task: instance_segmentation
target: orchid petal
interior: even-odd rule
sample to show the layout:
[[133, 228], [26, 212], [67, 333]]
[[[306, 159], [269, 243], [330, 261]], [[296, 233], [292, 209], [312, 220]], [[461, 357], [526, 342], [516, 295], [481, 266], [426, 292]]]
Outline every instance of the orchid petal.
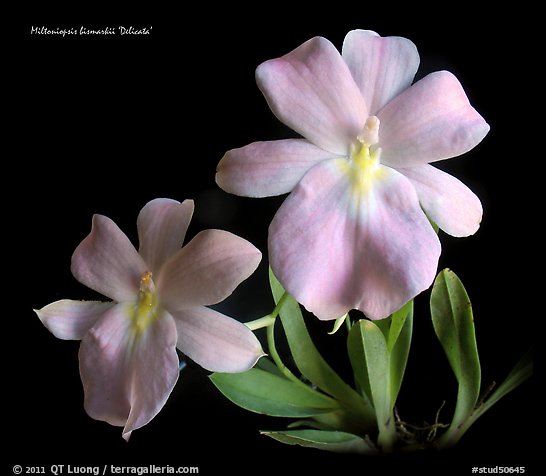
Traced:
[[489, 126], [476, 110], [471, 106], [461, 85], [454, 75], [445, 70], [428, 75], [388, 103], [377, 115], [381, 122], [379, 134], [379, 144], [381, 148], [381, 162], [392, 167], [405, 167], [428, 163], [460, 155], [472, 149], [483, 139], [489, 130]]
[[421, 209], [413, 185], [401, 174], [382, 165], [369, 184], [356, 181], [355, 165], [343, 159], [334, 159], [316, 166], [306, 175], [283, 204], [272, 221], [269, 234], [269, 250], [272, 269], [285, 289], [320, 319], [337, 319], [351, 309], [360, 309], [371, 319], [385, 318], [430, 285], [433, 281], [440, 252], [440, 242]]
[[474, 234], [479, 229], [483, 211], [480, 200], [468, 187], [456, 178], [430, 165], [424, 165], [397, 169], [403, 174], [410, 179], [416, 190], [422, 206], [432, 220], [444, 231], [452, 236], [463, 237]]
[[154, 199], [144, 206], [137, 219], [137, 225], [140, 245], [139, 252], [150, 268], [149, 270], [154, 274], [158, 273], [163, 263], [178, 251], [182, 246], [194, 209], [194, 204], [192, 200], [186, 200], [182, 203], [169, 199]]
[[45, 326], [55, 337], [66, 340], [81, 340], [87, 332], [107, 310], [115, 304], [111, 302], [85, 301], [77, 301], [64, 299], [52, 303], [39, 310], [34, 310], [41, 321]]
[[147, 424], [163, 407], [178, 378], [178, 359], [176, 351], [176, 329], [172, 317], [167, 314], [160, 316], [144, 330], [140, 334], [133, 326], [132, 313], [135, 309], [132, 304], [119, 304], [108, 310], [92, 329], [85, 336], [79, 349], [80, 371], [85, 393], [84, 407], [91, 417], [118, 426], [125, 426], [123, 433], [125, 439], [129, 438], [131, 431]]
[[346, 35], [343, 45], [342, 54], [343, 58], [348, 65], [354, 79], [362, 94], [370, 115], [374, 115], [391, 100], [411, 85], [419, 65], [419, 57], [416, 46], [410, 40], [400, 37], [380, 37], [376, 32], [361, 30], [353, 30]]
[[224, 155], [217, 168], [216, 182], [225, 191], [242, 196], [255, 197], [263, 197], [279, 195], [290, 192], [309, 169], [319, 162], [332, 158], [333, 154], [325, 151], [302, 139], [289, 139], [284, 140], [261, 142], [255, 142], [244, 147], [230, 150]]
[[229, 317], [214, 310], [202, 306], [187, 309], [174, 313], [178, 336], [178, 347], [181, 351], [207, 370], [217, 372], [242, 372], [251, 368], [261, 356], [265, 355], [257, 338], [245, 325]]
[[73, 254], [71, 268], [73, 274], [78, 281], [92, 289], [116, 301], [128, 301], [133, 299], [138, 291], [141, 275], [148, 270], [144, 262], [127, 237], [110, 218], [100, 215], [94, 215], [91, 233], [82, 241]]
[[179, 373], [179, 359], [176, 351], [177, 335], [174, 320], [171, 315], [165, 314], [152, 324], [145, 334], [141, 336], [141, 341], [136, 343], [137, 348], [133, 358], [133, 374], [130, 399], [131, 405], [131, 410], [123, 432], [124, 438], [128, 439], [132, 431], [145, 425], [155, 417], [164, 406], [178, 379]]
[[253, 273], [261, 260], [261, 252], [247, 241], [226, 231], [216, 230], [205, 230], [197, 235], [170, 260], [164, 266], [157, 281], [158, 290], [163, 304], [171, 313], [177, 310], [194, 306], [215, 304], [223, 300], [231, 294], [239, 284]]
[[346, 64], [333, 44], [324, 38], [315, 37], [284, 56], [261, 64], [255, 72], [258, 85], [273, 112], [280, 120], [314, 144], [329, 152], [340, 155], [346, 155], [350, 144], [361, 131], [368, 115], [367, 108]]

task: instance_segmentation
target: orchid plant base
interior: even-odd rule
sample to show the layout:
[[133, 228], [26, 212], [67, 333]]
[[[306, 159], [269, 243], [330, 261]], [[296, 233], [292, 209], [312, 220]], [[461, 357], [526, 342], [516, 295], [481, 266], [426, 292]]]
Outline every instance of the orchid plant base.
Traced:
[[[260, 432], [282, 443], [345, 453], [373, 454], [447, 448], [456, 444], [474, 422], [506, 394], [512, 391], [532, 375], [531, 352], [525, 354], [495, 391], [489, 386], [484, 393], [481, 389], [481, 371], [476, 342], [471, 304], [463, 284], [451, 270], [445, 269], [436, 276], [430, 299], [432, 324], [458, 383], [455, 410], [450, 423], [440, 422], [441, 407], [433, 424], [418, 427], [402, 421], [397, 411], [396, 402], [402, 383], [411, 344], [413, 324], [413, 299], [386, 319], [374, 322], [363, 318], [353, 322], [348, 315], [337, 321], [333, 333], [346, 323], [348, 356], [354, 375], [354, 386], [349, 385], [332, 368], [321, 355], [308, 333], [299, 303], [286, 292], [270, 269], [270, 286], [277, 306], [270, 315], [247, 324], [252, 329], [266, 326], [269, 357], [261, 358], [256, 367], [242, 373], [214, 373], [210, 377], [215, 386], [232, 402], [247, 410], [266, 415], [292, 419], [285, 429]], [[281, 321], [299, 377], [283, 363], [275, 347], [274, 327], [278, 317]]]

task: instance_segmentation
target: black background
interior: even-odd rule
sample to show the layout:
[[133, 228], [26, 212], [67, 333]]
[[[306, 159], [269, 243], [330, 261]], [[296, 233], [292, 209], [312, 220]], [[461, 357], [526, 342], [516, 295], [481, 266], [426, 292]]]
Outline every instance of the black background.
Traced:
[[[42, 325], [32, 311], [60, 298], [88, 299], [96, 296], [73, 279], [69, 269], [71, 252], [89, 231], [93, 212], [108, 215], [135, 241], [137, 213], [152, 198], [196, 199], [196, 211], [188, 237], [205, 228], [224, 228], [253, 242], [265, 255], [261, 267], [221, 308], [244, 322], [268, 313], [273, 308], [267, 286], [266, 228], [284, 197], [255, 200], [228, 195], [214, 185], [215, 166], [226, 150], [254, 141], [287, 137], [291, 132], [274, 118], [254, 82], [254, 70], [260, 62], [286, 53], [314, 35], [326, 36], [340, 49], [345, 33], [354, 28], [372, 29], [384, 36], [403, 35], [416, 43], [422, 59], [418, 77], [446, 68], [458, 75], [472, 103], [491, 125], [491, 132], [479, 146], [464, 156], [439, 165], [467, 183], [483, 199], [484, 217], [480, 231], [469, 239], [456, 239], [440, 234], [444, 250], [439, 267], [450, 267], [460, 276], [473, 302], [484, 384], [502, 379], [529, 345], [538, 315], [528, 297], [531, 251], [526, 243], [529, 224], [525, 211], [525, 171], [520, 166], [521, 121], [516, 105], [526, 97], [521, 38], [512, 33], [519, 21], [512, 11], [478, 12], [470, 6], [428, 8], [338, 4], [300, 8], [269, 3], [254, 7], [194, 5], [186, 10], [73, 11], [49, 9], [22, 11], [10, 37], [7, 98], [9, 105], [7, 137], [15, 146], [5, 152], [12, 171], [3, 173], [5, 187], [13, 190], [5, 195], [4, 228], [6, 262], [3, 355], [6, 377], [3, 432], [9, 442], [2, 455], [9, 475], [12, 465], [91, 464], [198, 466], [201, 474], [252, 474], [300, 470], [341, 474], [380, 474], [393, 470], [434, 474], [470, 474], [473, 466], [525, 466], [532, 471], [534, 429], [542, 418], [535, 405], [533, 383], [529, 381], [479, 420], [456, 448], [445, 452], [374, 458], [335, 454], [282, 445], [258, 434], [259, 429], [283, 429], [283, 420], [251, 414], [229, 403], [213, 387], [202, 368], [189, 364], [165, 407], [149, 425], [134, 432], [129, 443], [122, 440], [121, 429], [90, 419], [85, 413], [77, 357], [78, 343], [56, 340]], [[432, 420], [443, 399], [449, 400], [442, 416], [447, 421], [456, 392], [455, 381], [431, 329], [426, 293], [417, 300], [413, 346], [398, 406], [403, 417], [417, 424]], [[55, 28], [152, 27], [148, 36], [53, 37], [29, 34], [32, 26]], [[330, 325], [309, 321], [317, 342], [336, 368], [345, 373], [344, 335], [324, 336]]]

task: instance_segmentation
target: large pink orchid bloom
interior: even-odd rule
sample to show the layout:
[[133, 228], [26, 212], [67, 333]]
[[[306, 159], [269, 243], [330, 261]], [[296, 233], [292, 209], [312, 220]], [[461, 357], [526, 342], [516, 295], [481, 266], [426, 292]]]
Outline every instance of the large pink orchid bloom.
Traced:
[[373, 31], [354, 30], [345, 37], [341, 56], [329, 40], [319, 37], [313, 38], [285, 56], [261, 64], [256, 71], [257, 82], [274, 115], [305, 138], [253, 143], [244, 147], [228, 151], [218, 165], [216, 181], [223, 190], [243, 196], [262, 197], [291, 192], [272, 221], [269, 231], [269, 252], [272, 269], [289, 293], [320, 319], [339, 318], [351, 309], [359, 309], [372, 319], [385, 318], [430, 285], [434, 278], [441, 249], [439, 241], [423, 210], [443, 230], [453, 236], [468, 236], [478, 229], [482, 214], [481, 202], [463, 183], [428, 163], [464, 154], [478, 144], [488, 132], [489, 126], [470, 104], [459, 81], [448, 71], [434, 72], [411, 86], [419, 61], [417, 50], [412, 41], [399, 37], [380, 37]]
[[82, 340], [79, 353], [80, 371], [85, 393], [85, 408], [90, 417], [123, 427], [123, 438], [128, 439], [132, 431], [149, 423], [164, 405], [178, 378], [180, 368], [176, 347], [206, 369], [219, 372], [241, 372], [250, 369], [263, 353], [260, 343], [245, 325], [205, 306], [221, 302], [244, 280], [254, 272], [261, 259], [261, 253], [249, 242], [226, 231], [208, 230], [198, 234], [181, 249], [194, 208], [193, 201], [187, 200], [182, 203], [167, 199], [157, 199], [148, 203], [140, 212], [137, 223], [140, 246], [138, 253], [125, 234], [107, 217], [95, 214], [91, 232], [76, 249], [72, 258], [72, 274], [83, 284], [113, 300], [108, 302], [60, 300], [36, 311], [42, 322], [57, 338]]

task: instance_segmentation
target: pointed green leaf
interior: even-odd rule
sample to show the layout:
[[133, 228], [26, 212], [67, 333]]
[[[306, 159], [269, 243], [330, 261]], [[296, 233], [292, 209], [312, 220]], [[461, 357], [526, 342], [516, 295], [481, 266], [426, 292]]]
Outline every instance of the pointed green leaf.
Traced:
[[458, 393], [455, 413], [448, 433], [463, 423], [471, 414], [479, 397], [481, 372], [476, 342], [471, 303], [463, 285], [456, 275], [451, 270], [445, 269], [439, 273], [433, 286], [430, 303], [432, 320], [435, 331], [458, 381]]
[[356, 435], [349, 433], [338, 431], [330, 431], [310, 429], [304, 430], [291, 430], [276, 432], [268, 432], [262, 431], [261, 433], [283, 443], [308, 447], [329, 451], [341, 453], [375, 454], [377, 451], [371, 443]]
[[248, 410], [272, 416], [297, 417], [303, 417], [326, 413], [339, 408], [338, 404], [332, 399], [312, 389], [297, 385], [284, 378], [259, 369], [254, 368], [242, 373], [214, 373], [209, 377], [217, 388], [232, 402]]
[[[393, 321], [389, 335], [388, 346], [390, 354], [390, 370], [391, 392], [391, 411], [393, 410], [403, 379], [408, 358], [411, 343], [413, 326], [413, 301], [411, 301], [399, 311], [393, 315]], [[396, 329], [393, 331], [393, 325]]]
[[365, 385], [366, 375], [368, 380], [367, 388], [370, 393], [372, 402], [375, 410], [379, 431], [379, 441], [381, 445], [390, 447], [395, 438], [392, 411], [390, 368], [390, 356], [384, 334], [373, 322], [363, 319], [354, 324], [350, 332], [348, 343], [349, 353], [354, 372], [361, 385]]
[[[394, 407], [402, 382], [408, 358], [412, 335], [413, 323], [413, 299], [400, 309], [387, 318], [382, 320], [374, 321], [374, 323], [382, 332], [386, 340], [390, 358], [391, 403], [391, 412]], [[359, 376], [355, 376], [360, 389], [371, 399], [371, 395], [369, 387], [369, 383], [366, 366], [361, 366]], [[353, 369], [360, 365], [356, 362], [359, 362], [366, 357], [357, 355], [359, 353], [363, 354], [363, 347], [356, 345], [353, 341], [352, 350], [350, 354]]]
[[280, 370], [270, 359], [266, 357], [263, 357], [259, 359], [254, 368], [257, 368], [272, 374], [285, 378], [281, 371]]
[[[501, 385], [497, 389], [482, 405], [478, 406], [470, 416], [460, 425], [452, 431], [448, 431], [440, 440], [440, 447], [446, 447], [451, 446], [457, 442], [476, 421], [480, 417], [504, 396], [516, 388], [530, 377], [533, 371], [533, 365], [531, 353], [529, 350], [519, 361]], [[450, 426], [449, 430], [453, 430]]]
[[518, 362], [506, 378], [489, 397], [482, 406], [477, 409], [475, 413], [479, 413], [476, 417], [480, 416], [503, 397], [523, 383], [525, 381], [530, 378], [533, 372], [533, 363], [531, 351], [528, 351]]
[[[335, 397], [346, 406], [352, 409], [363, 428], [368, 429], [375, 427], [375, 416], [370, 402], [363, 399], [353, 388], [346, 384], [321, 356], [314, 344], [308, 332], [298, 303], [292, 296], [288, 296], [285, 300], [280, 311], [280, 316], [290, 349], [296, 365], [303, 376], [327, 393]], [[276, 303], [285, 295], [285, 291], [270, 269], [270, 282], [273, 296]]]
[[355, 379], [358, 388], [370, 402], [373, 402], [372, 392], [370, 386], [370, 381], [368, 373], [368, 367], [366, 361], [366, 355], [364, 349], [363, 341], [361, 333], [360, 320], [359, 322], [354, 323], [349, 333], [347, 343], [349, 356]]
[[[374, 322], [381, 330], [387, 341], [387, 346], [390, 355], [389, 359], [391, 411], [393, 410], [403, 379], [409, 353], [412, 335], [413, 323], [413, 301], [410, 301], [408, 304], [388, 318], [383, 320]], [[351, 360], [351, 364], [355, 372], [355, 378], [359, 387], [367, 396], [372, 401], [367, 365], [360, 364], [365, 361], [364, 349], [361, 342], [359, 332], [353, 331], [354, 327], [349, 335], [348, 343], [349, 349], [349, 356]]]
[[346, 321], [349, 317], [347, 312], [346, 314], [339, 318], [335, 320], [335, 322], [332, 331], [331, 330], [328, 334], [332, 335], [335, 334]]
[[413, 316], [413, 300], [411, 300], [397, 311], [391, 315], [390, 320], [389, 332], [386, 336], [388, 347], [389, 352], [391, 352], [398, 341], [399, 337], [403, 330], [406, 320], [410, 315]]

